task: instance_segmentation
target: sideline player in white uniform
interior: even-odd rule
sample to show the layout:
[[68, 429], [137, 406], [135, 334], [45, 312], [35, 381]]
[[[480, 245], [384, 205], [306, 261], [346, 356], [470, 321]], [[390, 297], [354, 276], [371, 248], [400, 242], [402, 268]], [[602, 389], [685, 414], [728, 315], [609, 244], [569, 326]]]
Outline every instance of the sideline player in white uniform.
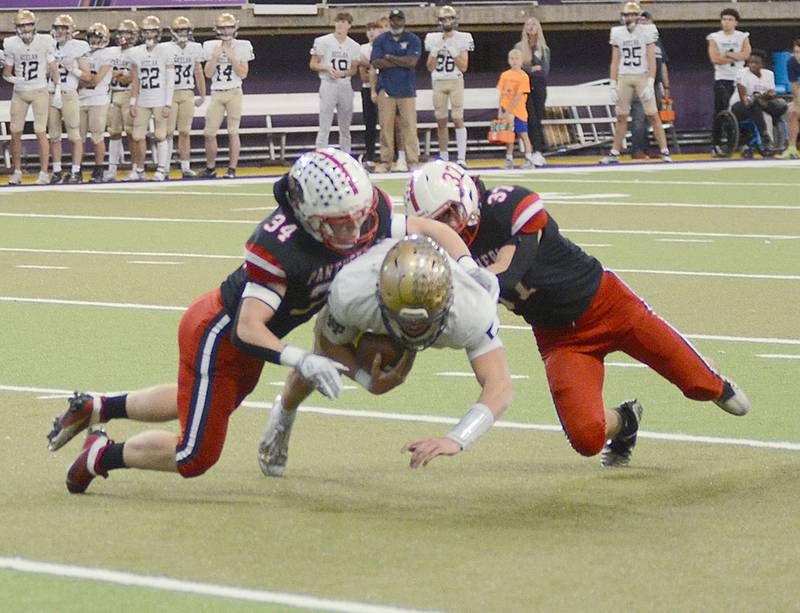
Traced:
[[[86, 57], [90, 50], [88, 43], [74, 38], [76, 32], [74, 20], [70, 15], [63, 14], [56, 17], [51, 28], [51, 34], [55, 41], [54, 57], [60, 78], [62, 104], [59, 109], [51, 104], [48, 115], [48, 133], [50, 141], [52, 164], [51, 184], [64, 183], [82, 183], [81, 166], [83, 154], [83, 142], [80, 131], [80, 107], [78, 90], [79, 80], [89, 75], [90, 69]], [[62, 172], [62, 121], [72, 148], [72, 163], [70, 172]], [[55, 84], [51, 81], [47, 85], [52, 97], [55, 93]]]
[[[436, 455], [455, 455], [486, 433], [511, 402], [512, 390], [505, 350], [498, 336], [497, 294], [487, 292], [469, 270], [459, 265], [431, 238], [411, 235], [401, 239], [387, 238], [342, 268], [331, 285], [327, 304], [317, 317], [315, 351], [326, 355], [345, 366], [349, 375], [373, 394], [382, 394], [402, 383], [410, 370], [414, 353], [428, 347], [464, 349], [482, 389], [479, 398], [446, 437], [426, 438], [407, 442], [403, 449], [412, 452], [411, 467], [424, 466]], [[301, 378], [289, 376], [281, 397], [275, 401], [259, 447], [258, 458], [263, 473], [268, 476], [282, 476], [286, 466], [290, 433], [300, 403], [313, 391]], [[391, 336], [407, 349], [393, 369], [382, 371], [377, 356], [370, 373], [358, 366], [354, 344], [361, 334], [368, 331]], [[476, 265], [470, 257], [463, 255], [460, 261]]]
[[123, 152], [122, 135], [123, 129], [127, 136], [131, 158], [135, 157], [135, 142], [133, 138], [133, 119], [130, 113], [131, 80], [130, 69], [130, 54], [132, 50], [139, 42], [139, 28], [135, 21], [126, 18], [118, 26], [115, 35], [119, 51], [112, 59], [111, 102], [108, 113], [109, 149], [109, 169], [103, 180], [110, 181], [116, 180], [118, 167], [122, 160]]
[[316, 140], [316, 149], [327, 148], [334, 114], [336, 111], [339, 128], [339, 147], [347, 153], [351, 153], [352, 145], [350, 129], [353, 111], [353, 92], [351, 78], [357, 73], [361, 55], [360, 45], [348, 35], [353, 19], [349, 13], [341, 12], [336, 15], [334, 22], [334, 32], [314, 39], [309, 66], [312, 71], [317, 72], [320, 79], [320, 103], [319, 128]]
[[720, 111], [728, 109], [731, 97], [736, 89], [735, 84], [737, 76], [744, 66], [746, 59], [750, 57], [752, 51], [748, 32], [736, 30], [740, 17], [738, 10], [730, 8], [721, 10], [720, 17], [721, 29], [706, 36], [708, 43], [707, 53], [714, 68], [714, 115], [716, 116]]
[[474, 43], [471, 33], [457, 31], [457, 12], [452, 6], [443, 6], [437, 9], [437, 18], [441, 31], [427, 34], [424, 41], [424, 47], [429, 54], [426, 63], [427, 68], [431, 73], [434, 112], [437, 122], [437, 132], [440, 160], [449, 161], [448, 101], [455, 130], [458, 164], [465, 165], [467, 142], [467, 130], [464, 124], [464, 82], [463, 73], [468, 69], [469, 53], [474, 50]]
[[655, 55], [655, 43], [658, 39], [659, 35], [655, 25], [640, 23], [641, 7], [635, 2], [627, 2], [623, 7], [621, 14], [623, 25], [616, 26], [611, 29], [610, 40], [612, 47], [612, 58], [610, 68], [610, 75], [612, 95], [615, 99], [617, 124], [615, 130], [614, 143], [609, 155], [600, 160], [601, 164], [618, 164], [622, 141], [627, 132], [629, 114], [633, 97], [638, 96], [643, 106], [645, 114], [650, 122], [664, 162], [672, 161], [656, 104], [654, 85], [657, 65]]
[[93, 23], [87, 31], [86, 36], [90, 49], [87, 58], [91, 75], [80, 80], [79, 94], [81, 111], [80, 131], [82, 140], [90, 131], [94, 149], [94, 166], [89, 183], [103, 182], [106, 147], [104, 138], [111, 99], [109, 88], [112, 76], [112, 60], [119, 52], [118, 48], [108, 48], [110, 37], [109, 29], [103, 23]]
[[203, 43], [205, 66], [205, 76], [211, 80], [211, 100], [207, 109], [205, 127], [206, 167], [200, 174], [200, 178], [216, 178], [216, 162], [218, 147], [216, 138], [224, 117], [227, 116], [227, 127], [229, 146], [229, 166], [223, 178], [230, 179], [235, 178], [241, 146], [239, 132], [242, 109], [242, 82], [249, 75], [249, 62], [255, 58], [251, 43], [246, 40], [237, 40], [238, 20], [230, 13], [223, 13], [216, 18], [215, 30], [218, 40], [210, 40]]
[[11, 150], [13, 165], [13, 173], [8, 183], [15, 186], [22, 182], [21, 160], [22, 154], [22, 134], [28, 109], [33, 106], [34, 129], [38, 142], [41, 168], [36, 184], [49, 184], [47, 169], [49, 164], [49, 145], [47, 131], [48, 108], [51, 102], [47, 87], [48, 74], [55, 85], [53, 100], [54, 106], [61, 106], [61, 90], [59, 73], [54, 58], [54, 40], [50, 35], [36, 33], [37, 19], [33, 12], [26, 10], [19, 10], [14, 19], [16, 35], [5, 39], [3, 46], [5, 58], [5, 65], [3, 69], [3, 79], [14, 85], [10, 108]]
[[193, 27], [190, 20], [182, 15], [173, 20], [170, 29], [172, 41], [164, 44], [173, 59], [175, 70], [175, 90], [173, 95], [171, 113], [169, 119], [168, 134], [169, 151], [167, 159], [167, 172], [172, 158], [173, 140], [176, 127], [178, 131], [178, 151], [183, 179], [196, 178], [196, 173], [190, 169], [190, 135], [195, 107], [199, 107], [205, 102], [206, 82], [202, 67], [203, 55], [202, 44], [193, 41]]
[[133, 49], [130, 54], [131, 86], [130, 113], [134, 119], [133, 137], [136, 142], [134, 166], [126, 180], [133, 181], [145, 179], [146, 136], [150, 117], [154, 120], [157, 157], [157, 168], [152, 178], [153, 182], [167, 179], [167, 170], [169, 147], [167, 140], [167, 125], [171, 110], [175, 80], [173, 58], [165, 45], [159, 44], [161, 36], [161, 22], [156, 16], [147, 16], [142, 21], [140, 29], [145, 42]]

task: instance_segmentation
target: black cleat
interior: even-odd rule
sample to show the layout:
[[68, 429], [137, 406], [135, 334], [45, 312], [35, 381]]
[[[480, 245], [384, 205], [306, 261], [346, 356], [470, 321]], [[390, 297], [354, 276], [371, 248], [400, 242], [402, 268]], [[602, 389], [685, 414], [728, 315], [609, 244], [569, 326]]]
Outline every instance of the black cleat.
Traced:
[[636, 399], [624, 402], [615, 409], [619, 414], [623, 424], [618, 434], [607, 442], [601, 456], [601, 465], [605, 467], [620, 467], [629, 465], [632, 452], [636, 444], [639, 425], [643, 411], [642, 405]]
[[68, 176], [63, 182], [66, 184], [79, 184], [83, 183], [82, 173], [80, 172], [70, 173]]
[[93, 170], [90, 178], [88, 183], [104, 183], [104, 169], [96, 165]]
[[209, 168], [207, 167], [198, 174], [198, 178], [203, 179], [217, 179], [216, 168]]
[[226, 172], [222, 177], [224, 179], [235, 179], [236, 177], [236, 170], [235, 168], [231, 168], [229, 167]]
[[70, 175], [69, 171], [63, 171], [57, 172], [53, 172], [49, 180], [49, 184], [60, 184], [67, 183]]

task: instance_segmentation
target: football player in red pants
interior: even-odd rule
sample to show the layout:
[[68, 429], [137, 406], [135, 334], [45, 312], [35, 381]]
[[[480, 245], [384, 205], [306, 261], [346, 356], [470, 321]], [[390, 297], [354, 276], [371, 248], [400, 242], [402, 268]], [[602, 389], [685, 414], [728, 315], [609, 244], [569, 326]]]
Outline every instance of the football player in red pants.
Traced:
[[604, 356], [614, 351], [622, 351], [647, 365], [678, 387], [688, 399], [713, 402], [732, 415], [745, 415], [751, 407], [747, 397], [734, 383], [718, 374], [684, 337], [659, 316], [614, 274], [560, 233], [557, 223], [545, 209], [538, 194], [519, 186], [501, 186], [487, 190], [479, 179], [473, 180], [458, 165], [437, 161], [426, 164], [413, 173], [405, 195], [407, 213], [442, 220], [461, 234], [478, 264], [499, 275], [501, 302], [531, 325], [544, 364], [549, 386], [561, 424], [575, 451], [588, 457], [602, 452], [603, 466], [628, 465], [636, 439], [643, 406], [634, 399], [608, 411], [603, 403]]

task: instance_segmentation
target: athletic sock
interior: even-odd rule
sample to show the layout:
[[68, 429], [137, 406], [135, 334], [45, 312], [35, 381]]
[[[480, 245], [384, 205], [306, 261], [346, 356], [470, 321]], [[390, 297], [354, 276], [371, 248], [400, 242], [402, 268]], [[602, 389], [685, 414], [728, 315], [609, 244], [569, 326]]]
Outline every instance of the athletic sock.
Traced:
[[168, 169], [168, 159], [169, 143], [165, 140], [157, 143], [157, 164], [158, 168], [163, 169]]
[[439, 156], [441, 160], [446, 162], [449, 161], [449, 152], [446, 150], [440, 151]]
[[457, 161], [463, 161], [466, 159], [467, 143], [467, 131], [466, 127], [462, 128], [456, 128], [455, 133], [457, 148]]
[[181, 160], [180, 164], [181, 168], [182, 171], [186, 171], [190, 170], [190, 161], [186, 160], [188, 161]]
[[533, 161], [533, 153], [526, 153], [525, 156], [526, 159], [530, 161]]
[[80, 165], [73, 164], [71, 167], [71, 172], [72, 174], [76, 174], [80, 173], [81, 169]]
[[60, 162], [53, 162], [52, 165], [52, 172], [54, 173], [58, 173], [62, 172], [62, 163]]
[[121, 139], [114, 139], [109, 142], [109, 165], [115, 169], [119, 164], [121, 160], [122, 154], [122, 143]]
[[116, 396], [101, 396], [100, 422], [106, 422], [112, 419], [123, 419], [127, 418], [127, 410], [126, 408], [127, 394], [124, 394]]
[[127, 468], [127, 466], [124, 462], [123, 457], [123, 449], [125, 442], [121, 443], [112, 443], [108, 445], [103, 449], [102, 454], [99, 459], [97, 467], [101, 473], [106, 473], [111, 470], [116, 469]]

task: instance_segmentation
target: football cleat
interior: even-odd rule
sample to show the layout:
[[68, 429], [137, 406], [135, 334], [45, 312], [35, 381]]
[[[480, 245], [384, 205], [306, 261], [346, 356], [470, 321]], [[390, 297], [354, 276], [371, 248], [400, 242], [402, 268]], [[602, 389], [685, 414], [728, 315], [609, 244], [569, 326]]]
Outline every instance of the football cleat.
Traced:
[[54, 171], [51, 175], [49, 183], [50, 185], [65, 183], [70, 174], [66, 171], [57, 171], [59, 172]]
[[90, 176], [89, 183], [100, 183], [104, 182], [104, 169], [99, 166], [95, 166]]
[[660, 157], [661, 161], [667, 163], [671, 163], [674, 161], [673, 160], [669, 152], [661, 152]]
[[403, 159], [398, 158], [398, 159], [394, 166], [394, 171], [397, 172], [406, 172], [408, 171], [408, 167], [407, 162]]
[[744, 416], [750, 411], [751, 407], [750, 401], [745, 394], [736, 384], [729, 380], [724, 380], [723, 391], [719, 399], [715, 400], [715, 404], [730, 414], [737, 416]]
[[536, 167], [544, 167], [546, 164], [546, 160], [542, 153], [537, 151], [533, 153], [533, 162]]
[[66, 184], [78, 184], [83, 183], [83, 178], [81, 172], [77, 172], [73, 173], [69, 173], [69, 175], [64, 178], [63, 182]]
[[524, 169], [534, 169], [536, 166], [533, 160], [531, 159], [526, 159], [523, 164], [522, 167]]
[[109, 439], [103, 430], [90, 430], [88, 434], [80, 454], [70, 467], [67, 473], [66, 485], [69, 492], [75, 494], [84, 493], [95, 477], [100, 476], [107, 479], [108, 473], [99, 471], [99, 459], [103, 450], [115, 441]]
[[198, 177], [198, 173], [193, 170], [189, 169], [182, 171], [182, 178], [185, 179], [194, 179]]
[[52, 431], [47, 436], [49, 442], [48, 447], [50, 451], [57, 451], [81, 431], [98, 422], [100, 415], [100, 399], [89, 394], [76, 391], [69, 401], [67, 410], [61, 415], [54, 418]]
[[19, 170], [15, 170], [9, 179], [8, 182], [9, 185], [20, 185], [22, 182], [22, 172]]
[[168, 176], [167, 172], [163, 168], [158, 168], [151, 177], [151, 181], [155, 181], [159, 182], [167, 180]]
[[619, 163], [619, 154], [608, 153], [610, 155], [605, 156], [600, 159], [599, 164], [604, 165], [610, 165]]
[[515, 168], [513, 159], [506, 158], [504, 161], [503, 168], [506, 169], [511, 169]]
[[258, 461], [262, 472], [265, 476], [280, 477], [284, 474], [288, 459], [288, 445], [292, 427], [296, 418], [297, 410], [286, 412], [278, 396], [272, 404], [269, 418], [258, 447]]
[[236, 170], [235, 168], [231, 168], [229, 167], [222, 177], [224, 179], [235, 179], [236, 177]]
[[209, 168], [207, 167], [198, 174], [198, 178], [205, 179], [216, 179], [217, 177], [216, 168]]
[[123, 180], [125, 182], [132, 182], [141, 181], [145, 180], [145, 176], [144, 172], [140, 172], [134, 169], [132, 169], [129, 173]]
[[35, 182], [36, 185], [50, 185], [50, 177], [49, 173], [41, 170]]
[[601, 456], [601, 465], [605, 467], [620, 467], [629, 465], [632, 452], [636, 444], [639, 425], [643, 411], [642, 405], [635, 399], [623, 403], [613, 410], [619, 413], [622, 423], [619, 433], [607, 442]]

